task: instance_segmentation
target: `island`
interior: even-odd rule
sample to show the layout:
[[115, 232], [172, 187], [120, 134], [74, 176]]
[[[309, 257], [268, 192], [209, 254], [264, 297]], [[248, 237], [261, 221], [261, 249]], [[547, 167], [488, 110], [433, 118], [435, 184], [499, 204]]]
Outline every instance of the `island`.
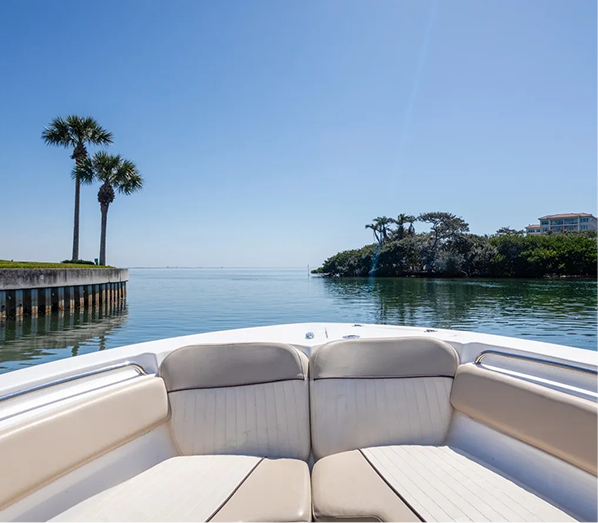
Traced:
[[[429, 212], [415, 216], [402, 214], [395, 219], [384, 216], [377, 218], [365, 227], [372, 230], [375, 242], [356, 249], [342, 251], [325, 260], [321, 267], [314, 269], [311, 273], [332, 277], [465, 277], [520, 278], [572, 277], [597, 277], [597, 236], [595, 231], [565, 232], [534, 235], [526, 235], [523, 231], [504, 227], [489, 236], [469, 233], [469, 224], [455, 214], [444, 212]], [[415, 232], [415, 222], [426, 224], [431, 229], [427, 232]]]

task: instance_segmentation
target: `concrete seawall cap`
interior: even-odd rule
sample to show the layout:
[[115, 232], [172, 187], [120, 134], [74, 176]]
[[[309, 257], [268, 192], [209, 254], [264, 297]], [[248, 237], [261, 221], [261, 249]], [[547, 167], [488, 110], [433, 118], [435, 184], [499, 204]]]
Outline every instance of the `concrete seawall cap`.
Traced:
[[129, 278], [129, 269], [83, 269], [0, 269], [0, 291], [19, 290], [40, 288], [63, 287], [69, 286], [92, 285], [111, 283], [126, 282]]

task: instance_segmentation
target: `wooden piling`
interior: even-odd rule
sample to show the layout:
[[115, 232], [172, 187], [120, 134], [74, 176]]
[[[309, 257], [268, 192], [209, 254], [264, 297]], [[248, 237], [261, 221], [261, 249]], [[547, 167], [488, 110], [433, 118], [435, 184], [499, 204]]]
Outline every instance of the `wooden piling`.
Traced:
[[47, 288], [45, 289], [44, 290], [44, 310], [46, 315], [47, 315], [51, 314], [52, 310], [52, 290], [51, 288]]
[[57, 302], [58, 310], [60, 311], [64, 311], [65, 307], [65, 288], [63, 287], [58, 287], [57, 290]]
[[74, 311], [75, 307], [75, 287], [73, 286], [69, 286], [66, 288], [68, 295], [68, 308], [70, 312]]
[[31, 309], [30, 313], [32, 318], [36, 318], [38, 316], [39, 310], [39, 290], [37, 289], [31, 289], [30, 292], [30, 303]]
[[5, 291], [0, 291], [0, 321], [2, 321], [6, 320], [7, 314], [7, 292]]
[[23, 298], [23, 290], [16, 290], [15, 293], [15, 314], [16, 318], [22, 318], [24, 313]]
[[81, 285], [77, 287], [78, 302], [78, 306], [81, 310], [85, 308], [85, 287]]

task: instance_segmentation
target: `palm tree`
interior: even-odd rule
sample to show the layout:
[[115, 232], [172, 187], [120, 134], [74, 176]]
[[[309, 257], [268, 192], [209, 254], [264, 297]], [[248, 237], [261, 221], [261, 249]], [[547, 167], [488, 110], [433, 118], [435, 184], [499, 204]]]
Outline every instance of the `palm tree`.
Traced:
[[416, 217], [412, 215], [407, 215], [406, 218], [405, 222], [410, 224], [407, 230], [407, 234], [411, 236], [415, 234], [414, 222], [418, 220], [417, 219]]
[[[399, 240], [403, 239], [407, 235], [414, 235], [415, 231], [413, 224], [416, 220], [415, 216], [405, 214], [401, 213], [397, 218], [392, 220], [393, 223], [397, 225], [397, 229], [394, 232], [394, 236]], [[405, 228], [405, 224], [409, 224], [408, 228]]]
[[128, 195], [141, 189], [143, 185], [143, 180], [135, 164], [131, 161], [123, 158], [119, 155], [111, 155], [105, 152], [98, 152], [91, 158], [86, 158], [79, 168], [79, 176], [85, 179], [96, 179], [103, 182], [98, 192], [98, 200], [101, 210], [101, 233], [99, 261], [100, 265], [106, 265], [106, 235], [108, 210], [115, 197], [115, 190], [122, 194]]
[[366, 224], [365, 227], [367, 229], [372, 229], [374, 236], [375, 239], [377, 243], [380, 243], [379, 229], [377, 224], [375, 222], [371, 224]]
[[112, 134], [101, 127], [96, 120], [90, 117], [82, 117], [74, 115], [69, 115], [64, 119], [59, 117], [54, 119], [42, 133], [42, 138], [47, 145], [54, 145], [74, 149], [71, 158], [76, 161], [75, 177], [75, 200], [72, 260], [79, 260], [79, 220], [80, 198], [80, 185], [88, 182], [79, 176], [80, 167], [87, 157], [86, 145], [106, 145], [112, 143]]
[[365, 225], [365, 228], [369, 228], [373, 230], [374, 236], [377, 242], [381, 245], [388, 239], [390, 230], [389, 226], [393, 223], [392, 219], [385, 216], [381, 217], [378, 217], [374, 219], [372, 224]]
[[397, 229], [395, 232], [397, 239], [400, 240], [404, 237], [405, 233], [405, 229], [404, 225], [407, 221], [407, 215], [403, 213], [401, 213], [396, 220], [392, 221], [397, 225]]

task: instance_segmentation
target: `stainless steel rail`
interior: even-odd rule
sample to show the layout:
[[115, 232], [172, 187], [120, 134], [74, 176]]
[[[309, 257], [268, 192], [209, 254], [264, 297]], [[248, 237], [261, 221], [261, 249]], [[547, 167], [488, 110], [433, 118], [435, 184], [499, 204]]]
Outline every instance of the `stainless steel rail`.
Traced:
[[20, 390], [4, 395], [0, 396], [0, 402], [38, 391], [48, 388], [77, 380], [91, 376], [128, 367], [135, 369], [138, 373], [138, 375], [148, 375], [147, 371], [139, 363], [132, 361], [127, 361], [121, 363], [68, 376], [25, 389]]
[[494, 350], [484, 350], [478, 354], [473, 363], [480, 366], [482, 361], [487, 356], [494, 355], [507, 358], [528, 361], [534, 363], [561, 368], [568, 370], [590, 374], [595, 376], [598, 375], [598, 371], [570, 364], [535, 357], [510, 353]]

